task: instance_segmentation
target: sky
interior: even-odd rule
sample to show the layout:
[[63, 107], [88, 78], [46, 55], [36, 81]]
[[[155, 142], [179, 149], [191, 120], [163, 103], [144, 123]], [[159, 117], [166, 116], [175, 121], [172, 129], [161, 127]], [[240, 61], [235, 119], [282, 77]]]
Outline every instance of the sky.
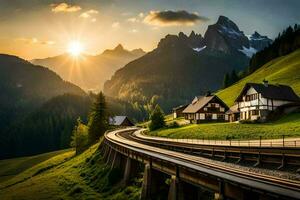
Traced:
[[271, 38], [277, 37], [278, 33], [288, 26], [300, 22], [300, 0], [294, 0], [74, 0], [70, 1], [56, 0], [0, 0], [0, 53], [12, 54], [27, 59], [44, 58], [58, 55], [68, 51], [70, 44], [75, 41], [79, 42], [87, 54], [100, 54], [103, 50], [113, 48], [120, 43], [127, 49], [141, 48], [148, 52], [156, 47], [161, 38], [168, 34], [177, 34], [181, 31], [188, 34], [193, 30], [197, 33], [204, 35], [208, 25], [215, 23], [220, 15], [226, 16], [236, 23], [245, 34], [251, 34], [256, 31]]

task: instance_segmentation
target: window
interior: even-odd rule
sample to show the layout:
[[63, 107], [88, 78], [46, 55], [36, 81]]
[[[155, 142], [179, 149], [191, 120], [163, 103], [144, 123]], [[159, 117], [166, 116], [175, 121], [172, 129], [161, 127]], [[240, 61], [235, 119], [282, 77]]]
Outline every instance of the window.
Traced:
[[251, 114], [254, 115], [259, 115], [259, 110], [252, 110]]
[[250, 101], [258, 99], [258, 93], [254, 94], [248, 95], [245, 96], [246, 101]]
[[218, 114], [217, 116], [218, 120], [224, 120], [225, 119], [225, 115], [223, 114]]
[[212, 119], [217, 119], [217, 114], [212, 114]]
[[204, 109], [204, 111], [207, 111], [208, 110], [206, 106]]
[[221, 107], [220, 108], [220, 112], [224, 112], [225, 110], [225, 108]]
[[205, 115], [205, 119], [209, 119], [208, 120], [212, 119], [212, 114], [210, 113], [206, 113]]

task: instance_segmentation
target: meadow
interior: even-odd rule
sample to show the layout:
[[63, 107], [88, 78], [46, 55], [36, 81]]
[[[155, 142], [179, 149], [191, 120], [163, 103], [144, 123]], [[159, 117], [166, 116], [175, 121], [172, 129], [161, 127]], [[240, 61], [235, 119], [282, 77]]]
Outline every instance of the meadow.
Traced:
[[[110, 169], [110, 167], [105, 164], [98, 150], [99, 143], [98, 143], [79, 155], [75, 156], [75, 152], [72, 150], [67, 150], [56, 155], [45, 161], [39, 163], [29, 168], [17, 175], [7, 180], [0, 182], [0, 199], [67, 199], [107, 199], [112, 200], [116, 199], [121, 200], [131, 199], [132, 200], [139, 199], [142, 179], [138, 178], [132, 181], [131, 185], [126, 186], [119, 183], [121, 177], [119, 169]], [[10, 160], [10, 166], [18, 165], [17, 164], [21, 158]]]
[[273, 122], [267, 123], [246, 124], [240, 123], [214, 123], [194, 124], [184, 125], [177, 128], [165, 128], [154, 131], [147, 133], [148, 135], [172, 138], [176, 138], [211, 139], [225, 140], [228, 139], [238, 139], [242, 140], [251, 139], [259, 139], [261, 135], [262, 139], [271, 139], [282, 138], [282, 134], [286, 137], [300, 137], [300, 113], [294, 113], [289, 115], [285, 116], [278, 120]]

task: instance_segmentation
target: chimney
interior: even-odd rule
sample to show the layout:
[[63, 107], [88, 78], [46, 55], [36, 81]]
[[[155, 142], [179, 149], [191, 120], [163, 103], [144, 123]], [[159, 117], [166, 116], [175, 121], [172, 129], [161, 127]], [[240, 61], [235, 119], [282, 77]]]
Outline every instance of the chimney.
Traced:
[[268, 81], [264, 79], [263, 82], [264, 86], [267, 87], [268, 87]]

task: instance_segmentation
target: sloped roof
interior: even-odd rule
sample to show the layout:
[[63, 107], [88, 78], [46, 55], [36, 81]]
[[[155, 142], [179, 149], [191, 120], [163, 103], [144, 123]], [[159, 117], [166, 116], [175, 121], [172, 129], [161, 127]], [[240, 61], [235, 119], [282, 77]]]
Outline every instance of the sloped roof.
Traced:
[[[109, 119], [109, 123], [110, 125], [114, 125], [119, 126], [126, 120], [127, 116], [113, 116], [115, 117], [110, 117]], [[128, 120], [130, 121], [129, 118]]]
[[252, 87], [265, 98], [279, 100], [296, 101], [294, 102], [300, 101], [300, 99], [297, 95], [293, 90], [292, 88], [286, 85], [276, 85], [268, 84], [268, 86], [263, 85], [265, 84], [251, 83], [247, 83], [244, 87], [240, 94], [235, 101], [241, 101], [243, 96], [247, 91], [248, 89]]
[[231, 107], [229, 109], [226, 113], [227, 114], [239, 113], [238, 106], [238, 104], [236, 104]]
[[187, 104], [183, 105], [181, 105], [174, 108], [173, 107], [173, 111], [183, 108], [185, 108], [189, 105]]
[[203, 107], [216, 96], [213, 95], [211, 96], [199, 96], [195, 97], [191, 104], [188, 105], [183, 111], [183, 113], [194, 113], [198, 111]]

